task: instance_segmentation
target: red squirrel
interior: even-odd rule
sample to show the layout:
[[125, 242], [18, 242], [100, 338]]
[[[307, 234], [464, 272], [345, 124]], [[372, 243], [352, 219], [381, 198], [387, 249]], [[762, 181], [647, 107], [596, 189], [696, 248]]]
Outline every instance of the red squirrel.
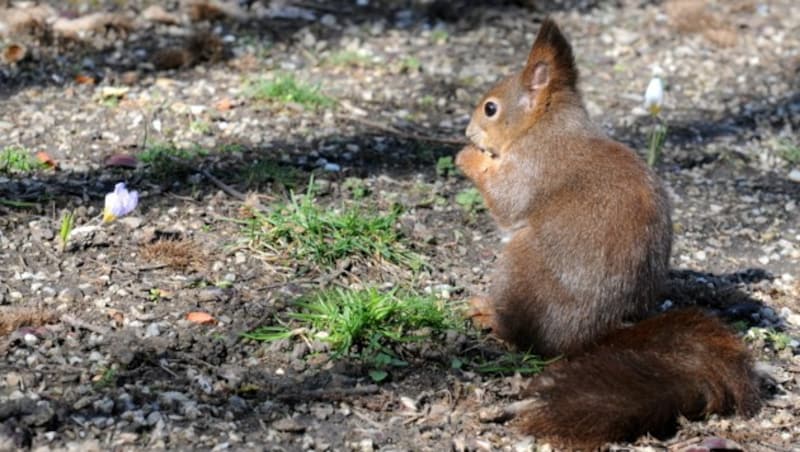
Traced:
[[533, 379], [526, 393], [530, 398], [515, 405], [523, 431], [565, 447], [595, 449], [608, 442], [634, 440], [645, 433], [661, 437], [674, 431], [679, 415], [695, 420], [712, 413], [752, 415], [759, 406], [758, 384], [746, 347], [721, 321], [697, 309], [681, 309], [649, 317], [657, 308], [659, 291], [667, 276], [672, 240], [672, 226], [669, 199], [659, 179], [630, 148], [605, 136], [590, 120], [577, 87], [578, 73], [570, 44], [552, 20], [544, 20], [523, 69], [497, 83], [477, 105], [466, 131], [470, 143], [457, 154], [456, 164], [479, 189], [494, 220], [507, 236], [488, 295], [470, 300], [472, 321], [514, 346], [550, 357], [566, 357]]

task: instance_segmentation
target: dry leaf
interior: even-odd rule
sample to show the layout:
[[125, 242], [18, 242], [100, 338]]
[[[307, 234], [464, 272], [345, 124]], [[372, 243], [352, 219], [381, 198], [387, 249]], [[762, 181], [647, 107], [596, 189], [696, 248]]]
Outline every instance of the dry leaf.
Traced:
[[49, 154], [43, 151], [38, 151], [35, 155], [38, 161], [43, 164], [49, 168], [54, 169], [58, 167], [57, 162], [49, 156]]
[[95, 84], [95, 80], [93, 77], [81, 74], [75, 76], [74, 80], [77, 84], [86, 85], [93, 85]]
[[22, 60], [26, 56], [27, 52], [26, 48], [20, 44], [13, 43], [6, 46], [3, 51], [2, 55], [2, 59], [5, 63], [10, 64], [14, 64]]
[[114, 323], [114, 325], [118, 328], [123, 326], [125, 317], [124, 313], [118, 310], [113, 309], [109, 309], [107, 313], [108, 315]]
[[218, 111], [223, 112], [231, 110], [233, 107], [233, 101], [229, 98], [226, 97], [218, 101], [215, 105], [215, 107]]
[[118, 167], [135, 169], [137, 167], [138, 161], [136, 157], [128, 154], [115, 154], [105, 159], [105, 167]]
[[191, 312], [187, 314], [186, 319], [193, 323], [202, 324], [216, 324], [216, 319], [208, 313], [196, 311], [195, 312]]

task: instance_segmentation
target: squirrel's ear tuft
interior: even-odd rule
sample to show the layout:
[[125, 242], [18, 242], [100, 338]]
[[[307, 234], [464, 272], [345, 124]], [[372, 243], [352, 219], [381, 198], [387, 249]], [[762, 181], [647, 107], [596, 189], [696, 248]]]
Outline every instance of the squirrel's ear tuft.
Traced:
[[577, 83], [578, 73], [574, 60], [571, 46], [554, 21], [547, 17], [543, 22], [529, 55], [522, 76], [523, 83], [532, 90], [539, 90], [547, 85], [555, 89], [562, 88], [569, 88], [574, 89]]

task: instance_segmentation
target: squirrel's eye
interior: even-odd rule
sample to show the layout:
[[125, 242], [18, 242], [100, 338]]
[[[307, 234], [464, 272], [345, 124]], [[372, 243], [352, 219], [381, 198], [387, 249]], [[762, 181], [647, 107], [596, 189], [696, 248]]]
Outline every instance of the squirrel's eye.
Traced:
[[498, 108], [496, 103], [489, 101], [491, 102], [487, 102], [484, 106], [484, 111], [487, 117], [491, 117], [495, 115], [497, 112]]

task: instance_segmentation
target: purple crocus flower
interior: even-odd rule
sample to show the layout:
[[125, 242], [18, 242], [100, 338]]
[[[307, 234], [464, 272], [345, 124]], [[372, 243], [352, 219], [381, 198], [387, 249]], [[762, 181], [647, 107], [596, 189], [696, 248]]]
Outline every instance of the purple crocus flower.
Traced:
[[136, 208], [138, 201], [138, 191], [128, 191], [124, 183], [121, 182], [116, 184], [113, 192], [106, 195], [105, 200], [105, 205], [103, 215], [103, 222], [110, 222], [119, 217], [126, 215]]

